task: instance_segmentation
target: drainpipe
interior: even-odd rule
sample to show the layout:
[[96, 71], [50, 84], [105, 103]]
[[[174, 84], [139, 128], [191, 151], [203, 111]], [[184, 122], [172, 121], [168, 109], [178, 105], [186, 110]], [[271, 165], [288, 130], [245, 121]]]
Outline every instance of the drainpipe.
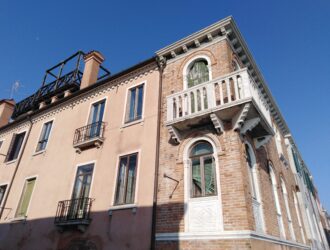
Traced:
[[24, 153], [29, 136], [32, 129], [33, 124], [30, 116], [27, 116], [27, 118], [30, 123], [29, 129], [27, 133], [26, 138], [23, 144], [23, 146], [21, 150], [21, 152], [18, 158], [17, 163], [15, 167], [13, 175], [9, 184], [9, 185], [8, 189], [7, 194], [4, 199], [3, 205], [0, 212], [0, 219], [2, 218], [3, 212], [6, 206], [7, 200], [10, 193], [10, 191], [12, 187], [13, 182], [16, 176], [17, 171]]
[[157, 56], [156, 60], [158, 65], [160, 77], [159, 78], [159, 93], [158, 104], [157, 125], [156, 147], [155, 169], [154, 182], [153, 206], [152, 215], [152, 219], [151, 240], [151, 249], [155, 249], [155, 245], [156, 223], [157, 202], [158, 182], [159, 162], [160, 140], [160, 133], [161, 121], [162, 99], [162, 91], [163, 71], [164, 67], [165, 69], [166, 64], [166, 60]]

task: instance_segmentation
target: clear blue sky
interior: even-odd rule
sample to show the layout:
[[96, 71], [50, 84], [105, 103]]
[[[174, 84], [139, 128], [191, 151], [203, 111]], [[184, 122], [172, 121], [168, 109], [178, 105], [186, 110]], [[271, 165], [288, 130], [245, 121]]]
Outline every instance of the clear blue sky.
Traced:
[[17, 80], [23, 85], [14, 98], [19, 100], [27, 96], [39, 88], [45, 70], [79, 49], [86, 51], [94, 49], [102, 52], [106, 58], [105, 66], [114, 73], [153, 56], [155, 51], [173, 42], [229, 15], [233, 15], [257, 62], [260, 67], [301, 151], [305, 161], [312, 172], [323, 203], [330, 211], [330, 101], [330, 0], [246, 1], [241, 0], [223, 1], [185, 1], [181, 0], [151, 1], [18, 1], [2, 0], [0, 11], [0, 43], [1, 53], [0, 76], [0, 99], [9, 97], [11, 86]]

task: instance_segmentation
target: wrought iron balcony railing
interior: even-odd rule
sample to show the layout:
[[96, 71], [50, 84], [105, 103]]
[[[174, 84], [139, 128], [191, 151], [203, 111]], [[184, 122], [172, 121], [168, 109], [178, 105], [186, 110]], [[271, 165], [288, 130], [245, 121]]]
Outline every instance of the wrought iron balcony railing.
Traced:
[[85, 197], [87, 198], [82, 198], [67, 200], [59, 201], [56, 214], [54, 223], [59, 226], [68, 225], [88, 225], [90, 222], [90, 212], [92, 204], [93, 198], [89, 198]]
[[93, 144], [97, 141], [99, 143], [101, 143], [102, 142], [104, 137], [103, 137], [105, 125], [105, 123], [101, 121], [93, 123], [80, 128], [76, 129], [74, 136], [73, 144], [75, 147], [86, 146], [90, 146], [88, 145]]

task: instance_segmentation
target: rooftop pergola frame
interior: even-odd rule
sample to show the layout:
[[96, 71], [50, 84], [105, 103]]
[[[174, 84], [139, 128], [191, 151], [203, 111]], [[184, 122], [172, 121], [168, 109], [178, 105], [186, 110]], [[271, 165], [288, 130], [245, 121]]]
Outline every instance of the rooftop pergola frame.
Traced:
[[[12, 118], [14, 119], [30, 111], [38, 109], [41, 102], [45, 102], [46, 103], [51, 102], [51, 98], [55, 96], [60, 98], [64, 96], [65, 91], [75, 92], [75, 91], [79, 90], [83, 74], [83, 69], [85, 52], [79, 51], [52, 67], [46, 70], [45, 75], [43, 79], [41, 87], [32, 95], [26, 98], [19, 102], [15, 105], [15, 109]], [[109, 71], [101, 65], [99, 75], [97, 80], [100, 80], [110, 75], [110, 71]]]

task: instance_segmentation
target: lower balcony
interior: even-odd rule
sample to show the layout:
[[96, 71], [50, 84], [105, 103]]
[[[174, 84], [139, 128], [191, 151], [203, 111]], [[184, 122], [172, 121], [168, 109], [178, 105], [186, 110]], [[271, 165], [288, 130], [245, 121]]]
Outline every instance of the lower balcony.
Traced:
[[166, 124], [173, 139], [180, 142], [180, 136], [190, 129], [210, 123], [212, 123], [218, 132], [223, 132], [223, 122], [228, 121], [232, 122], [234, 129], [243, 133], [250, 131], [253, 137], [260, 141], [274, 134], [272, 126], [270, 109], [266, 99], [257, 85], [245, 68], [215, 79], [167, 96], [167, 115]]
[[99, 148], [102, 144], [104, 140], [104, 133], [105, 123], [100, 121], [98, 122], [92, 123], [80, 128], [76, 129], [74, 136], [73, 145], [79, 153], [84, 149], [92, 147], [96, 147]]
[[90, 212], [93, 200], [95, 200], [91, 198], [79, 198], [75, 199], [59, 201], [55, 218], [54, 224], [62, 230], [70, 228], [76, 228], [82, 231], [89, 225], [91, 221], [90, 216]]

